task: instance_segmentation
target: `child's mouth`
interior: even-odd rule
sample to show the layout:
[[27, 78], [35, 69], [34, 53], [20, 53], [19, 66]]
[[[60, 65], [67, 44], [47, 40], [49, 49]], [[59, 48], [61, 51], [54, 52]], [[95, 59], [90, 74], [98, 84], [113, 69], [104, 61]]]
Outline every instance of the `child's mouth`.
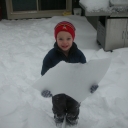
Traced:
[[69, 46], [62, 46], [62, 48], [67, 48]]

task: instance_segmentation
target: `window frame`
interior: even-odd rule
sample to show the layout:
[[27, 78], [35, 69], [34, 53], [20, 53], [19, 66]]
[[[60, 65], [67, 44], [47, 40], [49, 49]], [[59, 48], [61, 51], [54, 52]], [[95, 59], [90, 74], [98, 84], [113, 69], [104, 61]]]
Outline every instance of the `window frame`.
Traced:
[[39, 0], [36, 0], [37, 4], [37, 10], [33, 11], [35, 10], [29, 11], [17, 11], [13, 12], [13, 9], [12, 0], [6, 0], [7, 15], [7, 18], [10, 19], [17, 19], [32, 18], [41, 18], [46, 17], [46, 18], [54, 16], [62, 16], [62, 13], [65, 11], [71, 11], [72, 14], [72, 0], [66, 0], [66, 9], [64, 10], [39, 10], [38, 1]]

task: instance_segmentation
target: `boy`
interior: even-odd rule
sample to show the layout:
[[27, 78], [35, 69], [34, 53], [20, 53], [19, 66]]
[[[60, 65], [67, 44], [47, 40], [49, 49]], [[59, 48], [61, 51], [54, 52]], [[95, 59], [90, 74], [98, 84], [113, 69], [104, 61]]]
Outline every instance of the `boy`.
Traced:
[[[83, 53], [78, 49], [76, 44], [74, 43], [75, 33], [75, 27], [70, 22], [64, 21], [57, 24], [54, 29], [54, 34], [56, 41], [54, 45], [54, 48], [50, 50], [43, 60], [43, 64], [42, 68], [41, 75], [44, 75], [48, 70], [56, 65], [61, 61], [64, 61], [68, 63], [82, 63], [82, 64], [86, 63], [86, 59]], [[77, 101], [70, 97], [65, 94], [59, 94], [52, 97], [53, 109], [52, 108], [54, 115], [55, 122], [57, 126], [57, 127], [61, 128], [61, 126], [65, 116], [66, 116], [66, 125], [72, 126], [77, 125], [78, 121], [79, 109], [80, 105]], [[47, 90], [45, 90], [41, 93], [44, 97], [48, 97], [52, 96], [51, 92]]]
[[41, 75], [44, 75], [49, 69], [53, 67], [61, 61], [64, 61], [70, 63], [86, 63], [86, 59], [83, 53], [78, 49], [76, 44], [73, 42], [75, 37], [75, 28], [71, 23], [64, 21], [59, 23], [55, 26], [54, 30], [54, 34], [56, 41], [54, 45], [54, 48], [50, 50], [46, 56], [45, 57], [43, 61], [42, 72], [41, 70]]

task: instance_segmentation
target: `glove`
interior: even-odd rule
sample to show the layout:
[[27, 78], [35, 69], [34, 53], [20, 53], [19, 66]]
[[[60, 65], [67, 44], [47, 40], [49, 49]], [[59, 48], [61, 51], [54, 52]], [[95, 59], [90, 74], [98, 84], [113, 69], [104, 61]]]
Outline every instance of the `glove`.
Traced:
[[99, 86], [97, 85], [92, 85], [90, 89], [90, 92], [93, 93], [96, 91]]
[[52, 95], [50, 91], [48, 90], [43, 90], [41, 93], [42, 96], [46, 98], [51, 97], [52, 97]]

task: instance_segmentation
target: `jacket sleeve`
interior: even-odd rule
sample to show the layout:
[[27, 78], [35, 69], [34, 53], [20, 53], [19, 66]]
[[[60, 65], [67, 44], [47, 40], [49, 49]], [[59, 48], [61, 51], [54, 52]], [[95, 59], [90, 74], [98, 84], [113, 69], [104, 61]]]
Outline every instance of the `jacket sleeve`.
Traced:
[[41, 73], [42, 77], [52, 66], [52, 64], [49, 54], [47, 54], [44, 58], [42, 68]]
[[86, 63], [86, 59], [85, 55], [81, 52], [80, 61], [80, 63], [84, 63], [82, 64]]

